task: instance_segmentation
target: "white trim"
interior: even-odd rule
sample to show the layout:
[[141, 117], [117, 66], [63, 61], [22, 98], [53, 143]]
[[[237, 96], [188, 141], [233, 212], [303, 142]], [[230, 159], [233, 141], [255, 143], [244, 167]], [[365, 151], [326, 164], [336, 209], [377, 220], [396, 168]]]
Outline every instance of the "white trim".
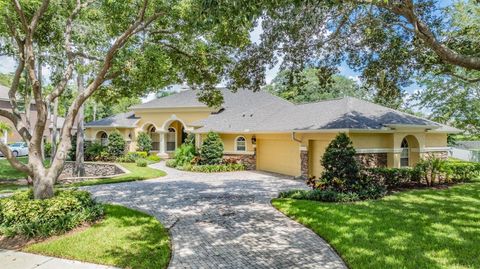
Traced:
[[395, 149], [393, 148], [356, 148], [356, 153], [401, 153], [402, 149], [400, 148]]
[[[111, 128], [116, 129], [118, 128], [133, 129], [137, 127], [133, 126], [135, 127], [129, 126], [123, 126], [107, 125], [103, 126], [99, 125], [94, 125], [96, 126], [85, 126], [85, 129], [89, 128], [93, 129], [98, 128]], [[58, 129], [60, 129], [59, 127]], [[135, 124], [136, 126], [136, 123]]]
[[253, 151], [224, 151], [224, 154], [241, 155], [253, 155], [256, 153]]
[[[237, 152], [246, 152], [248, 151], [247, 144], [247, 140], [245, 136], [241, 135], [237, 136], [234, 140], [234, 151]], [[240, 137], [244, 139], [245, 146], [245, 150], [241, 151], [238, 150], [237, 141], [239, 137], [240, 139]]]
[[431, 152], [438, 152], [451, 151], [452, 148], [450, 147], [426, 147], [424, 148], [416, 149], [412, 149], [413, 152], [418, 152], [422, 153]]
[[181, 112], [185, 111], [192, 112], [218, 112], [221, 108], [200, 107], [166, 107], [162, 108], [158, 107], [150, 108], [140, 108], [132, 107], [131, 110], [134, 111], [138, 111], [140, 112], [144, 111], [155, 112]]
[[424, 125], [406, 124], [385, 124], [383, 125], [390, 128], [399, 129], [425, 129], [434, 130], [439, 128], [442, 126], [434, 125]]

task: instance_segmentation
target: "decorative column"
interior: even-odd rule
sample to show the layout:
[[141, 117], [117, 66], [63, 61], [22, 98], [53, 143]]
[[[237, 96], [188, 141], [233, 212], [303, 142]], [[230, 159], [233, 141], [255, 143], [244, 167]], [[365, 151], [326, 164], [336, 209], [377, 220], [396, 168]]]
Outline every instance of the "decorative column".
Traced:
[[159, 135], [159, 151], [158, 156], [162, 157], [163, 158], [168, 158], [169, 156], [166, 152], [166, 132], [160, 131], [158, 131]]

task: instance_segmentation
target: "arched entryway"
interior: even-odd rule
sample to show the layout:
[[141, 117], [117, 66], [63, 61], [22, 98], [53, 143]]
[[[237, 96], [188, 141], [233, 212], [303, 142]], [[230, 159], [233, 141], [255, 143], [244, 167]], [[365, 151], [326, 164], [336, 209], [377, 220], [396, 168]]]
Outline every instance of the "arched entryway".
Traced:
[[181, 121], [177, 120], [173, 120], [167, 125], [168, 127], [165, 138], [166, 140], [166, 152], [173, 152], [184, 143], [185, 139], [187, 138], [187, 134], [185, 131], [185, 127]]
[[150, 137], [152, 141], [152, 151], [159, 151], [160, 149], [160, 135], [157, 131], [156, 127], [152, 124], [147, 124], [144, 129], [145, 131]]
[[100, 131], [98, 132], [97, 132], [96, 136], [96, 140], [103, 146], [107, 146], [108, 144], [108, 134], [104, 131]]
[[419, 147], [419, 143], [416, 137], [412, 135], [408, 135], [402, 139], [400, 147], [401, 148], [400, 159], [400, 167], [410, 167], [415, 166], [418, 162], [420, 158]]

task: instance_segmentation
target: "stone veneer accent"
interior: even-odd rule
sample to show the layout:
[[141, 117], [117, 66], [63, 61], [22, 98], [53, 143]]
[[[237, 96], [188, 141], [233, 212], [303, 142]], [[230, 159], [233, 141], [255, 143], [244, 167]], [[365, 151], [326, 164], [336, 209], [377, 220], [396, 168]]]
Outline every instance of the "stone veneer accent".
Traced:
[[223, 158], [224, 160], [231, 161], [236, 161], [236, 162], [244, 164], [247, 170], [255, 170], [256, 168], [256, 154], [225, 154]]
[[355, 156], [358, 162], [365, 167], [372, 167], [370, 168], [377, 167], [387, 167], [387, 153], [359, 153], [355, 155]]
[[301, 177], [305, 179], [309, 178], [308, 177], [309, 171], [309, 164], [308, 151], [306, 150], [302, 150], [300, 151], [301, 165]]
[[423, 158], [431, 158], [431, 157], [445, 160], [448, 159], [448, 152], [446, 151], [439, 151], [435, 152], [427, 152], [423, 153]]
[[[125, 173], [126, 172], [115, 164], [111, 163], [97, 163], [85, 162], [85, 178], [100, 177], [112, 176]], [[73, 172], [75, 162], [66, 162], [63, 170], [60, 176], [60, 180], [67, 178], [71, 178], [74, 177]]]

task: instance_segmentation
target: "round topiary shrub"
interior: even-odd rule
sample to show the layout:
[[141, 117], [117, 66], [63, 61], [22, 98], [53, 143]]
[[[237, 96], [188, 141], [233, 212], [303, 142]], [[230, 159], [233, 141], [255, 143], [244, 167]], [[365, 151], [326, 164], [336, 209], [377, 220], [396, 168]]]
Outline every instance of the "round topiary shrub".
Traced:
[[125, 147], [126, 143], [122, 135], [118, 131], [114, 131], [109, 135], [108, 140], [108, 147], [107, 145], [108, 152], [111, 156], [116, 158], [117, 157], [123, 156], [125, 153]]
[[209, 132], [206, 137], [202, 144], [200, 151], [200, 158], [202, 164], [221, 164], [223, 157], [224, 146], [222, 141], [218, 133], [213, 132]]
[[37, 200], [33, 200], [33, 190], [19, 192], [9, 197], [0, 199], [0, 235], [9, 236], [21, 235], [29, 237], [44, 237], [65, 232], [74, 228], [85, 222], [91, 222], [100, 218], [103, 214], [103, 206], [97, 203], [91, 196], [90, 192], [75, 190], [67, 190], [55, 191], [55, 196], [49, 199]]

